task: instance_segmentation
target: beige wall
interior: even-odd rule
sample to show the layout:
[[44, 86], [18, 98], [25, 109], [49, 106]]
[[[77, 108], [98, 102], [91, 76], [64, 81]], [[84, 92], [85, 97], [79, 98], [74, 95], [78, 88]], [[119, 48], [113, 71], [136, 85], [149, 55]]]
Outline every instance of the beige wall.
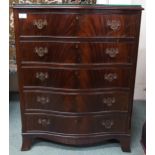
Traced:
[[[137, 66], [136, 81], [135, 86], [135, 90], [134, 99], [138, 99], [142, 100], [146, 99], [145, 93], [146, 83], [146, 24], [145, 26], [146, 20], [146, 11], [144, 10], [142, 14], [141, 27], [140, 35], [139, 50]], [[140, 4], [145, 8], [145, 0], [97, 0], [97, 3], [100, 4]]]
[[[146, 99], [145, 88], [146, 90], [146, 10], [144, 10], [142, 14], [141, 27], [140, 35], [139, 50], [138, 56], [137, 69], [136, 80], [135, 89], [135, 93], [134, 98], [137, 99]], [[131, 0], [134, 2], [132, 3], [141, 4], [145, 9], [145, 0]]]

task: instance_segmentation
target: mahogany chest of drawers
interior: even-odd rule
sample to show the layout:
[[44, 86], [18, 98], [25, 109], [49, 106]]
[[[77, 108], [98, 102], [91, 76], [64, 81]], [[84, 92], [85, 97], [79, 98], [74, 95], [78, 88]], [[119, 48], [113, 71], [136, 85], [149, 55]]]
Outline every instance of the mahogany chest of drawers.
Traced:
[[20, 90], [20, 102], [22, 121], [22, 131], [23, 141], [22, 150], [26, 150], [30, 149], [32, 142], [37, 138], [42, 138], [65, 144], [84, 146], [98, 143], [110, 139], [115, 139], [119, 141], [123, 151], [130, 151], [130, 142], [131, 120], [137, 57], [138, 46], [141, 14], [142, 9], [141, 6], [129, 6], [81, 5], [14, 5], [15, 32], [18, 75]]

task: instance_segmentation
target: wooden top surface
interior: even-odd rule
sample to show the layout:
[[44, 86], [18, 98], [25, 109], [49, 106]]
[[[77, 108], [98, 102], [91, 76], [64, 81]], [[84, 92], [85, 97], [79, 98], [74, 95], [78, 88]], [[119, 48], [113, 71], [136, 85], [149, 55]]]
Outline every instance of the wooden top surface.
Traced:
[[143, 10], [142, 6], [140, 5], [125, 5], [121, 4], [123, 5], [112, 4], [108, 5], [102, 4], [79, 4], [81, 5], [75, 4], [15, 4], [11, 7], [19, 9], [22, 8], [29, 8], [42, 9], [46, 8], [51, 9], [49, 8], [54, 9], [96, 9], [111, 10], [111, 9], [114, 10]]

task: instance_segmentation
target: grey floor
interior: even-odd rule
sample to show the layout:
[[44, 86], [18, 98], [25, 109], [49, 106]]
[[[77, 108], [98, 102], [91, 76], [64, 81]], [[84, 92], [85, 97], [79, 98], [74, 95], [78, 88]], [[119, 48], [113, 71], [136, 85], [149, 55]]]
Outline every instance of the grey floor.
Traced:
[[10, 101], [10, 141], [10, 145], [9, 152], [10, 150], [10, 155], [124, 155], [128, 154], [133, 155], [144, 155], [144, 152], [140, 143], [141, 132], [142, 126], [145, 120], [146, 112], [145, 113], [146, 107], [146, 105], [144, 101], [135, 101], [134, 104], [133, 113], [132, 130], [131, 149], [132, 153], [126, 153], [122, 152], [119, 143], [108, 143], [90, 147], [81, 147], [83, 148], [75, 147], [71, 147], [57, 144], [50, 142], [41, 141], [37, 143], [32, 147], [30, 151], [21, 152], [20, 149], [22, 140], [21, 137], [21, 125], [20, 118], [19, 105], [19, 101], [16, 99]]

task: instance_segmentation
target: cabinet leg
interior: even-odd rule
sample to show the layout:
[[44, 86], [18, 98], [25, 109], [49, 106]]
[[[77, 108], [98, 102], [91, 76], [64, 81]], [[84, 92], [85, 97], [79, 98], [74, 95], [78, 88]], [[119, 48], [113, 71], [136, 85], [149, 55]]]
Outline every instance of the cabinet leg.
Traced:
[[130, 137], [122, 137], [121, 139], [120, 137], [120, 142], [122, 151], [125, 152], [131, 152], [130, 145]]
[[23, 141], [21, 151], [26, 151], [30, 149], [32, 144], [32, 138], [28, 136], [23, 136]]

